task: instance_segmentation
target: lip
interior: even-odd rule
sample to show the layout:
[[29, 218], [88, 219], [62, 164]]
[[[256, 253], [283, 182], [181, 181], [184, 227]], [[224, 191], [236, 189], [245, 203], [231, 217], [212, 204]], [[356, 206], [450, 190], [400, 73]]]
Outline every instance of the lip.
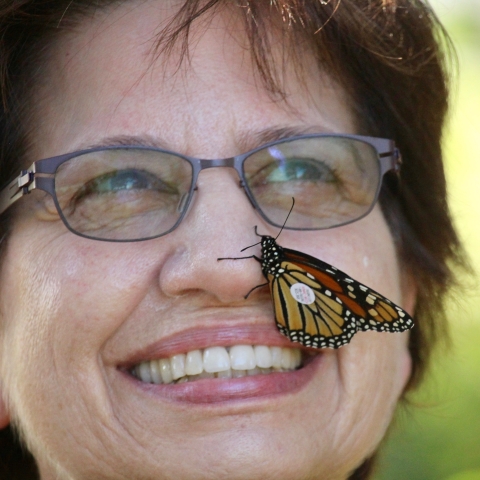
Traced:
[[[255, 399], [259, 400], [291, 394], [299, 391], [307, 386], [323, 363], [324, 355], [321, 350], [307, 349], [300, 344], [293, 343], [279, 333], [274, 325], [246, 325], [242, 326], [221, 326], [206, 328], [195, 328], [180, 332], [150, 345], [135, 352], [124, 362], [116, 367], [118, 372], [129, 387], [147, 396], [176, 403], [204, 405], [236, 402]], [[301, 369], [289, 372], [281, 372], [230, 379], [204, 379], [178, 384], [159, 385], [142, 382], [129, 374], [128, 370], [138, 363], [154, 359], [169, 357], [176, 354], [214, 346], [231, 346], [241, 344], [254, 344], [273, 346], [300, 348], [305, 351], [313, 351], [317, 354]]]
[[162, 339], [136, 351], [124, 361], [118, 364], [118, 368], [128, 369], [142, 362], [157, 359], [170, 357], [174, 355], [198, 349], [203, 349], [215, 346], [221, 346], [225, 347], [244, 344], [249, 345], [262, 345], [297, 348], [307, 351], [319, 352], [315, 349], [307, 349], [300, 344], [292, 342], [279, 333], [275, 325], [242, 325], [238, 326], [226, 325], [211, 327], [198, 327], [182, 331]]

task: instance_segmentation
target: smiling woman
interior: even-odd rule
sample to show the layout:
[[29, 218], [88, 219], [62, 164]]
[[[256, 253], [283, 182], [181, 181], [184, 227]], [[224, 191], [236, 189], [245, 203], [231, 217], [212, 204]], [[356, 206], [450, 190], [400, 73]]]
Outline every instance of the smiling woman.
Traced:
[[[1, 268], [0, 273], [0, 419], [3, 478], [79, 479], [366, 479], [399, 399], [422, 379], [433, 346], [443, 332], [442, 299], [453, 278], [447, 264], [462, 263], [461, 249], [450, 221], [446, 203], [440, 139], [448, 100], [443, 59], [437, 40], [443, 32], [427, 5], [413, 0], [367, 0], [263, 2], [132, 0], [11, 1], [0, 6], [0, 181]], [[276, 236], [291, 206], [292, 195], [297, 202], [281, 237], [281, 244], [332, 264], [401, 306], [417, 320], [411, 333], [359, 332], [348, 345], [336, 350], [308, 348], [291, 342], [277, 331], [268, 288], [257, 289], [245, 301], [244, 294], [263, 281], [257, 261], [216, 261], [220, 257], [236, 257], [242, 248], [256, 242], [253, 226], [263, 235]], [[397, 158], [397, 146], [404, 159], [400, 175], [383, 166], [386, 154]]]

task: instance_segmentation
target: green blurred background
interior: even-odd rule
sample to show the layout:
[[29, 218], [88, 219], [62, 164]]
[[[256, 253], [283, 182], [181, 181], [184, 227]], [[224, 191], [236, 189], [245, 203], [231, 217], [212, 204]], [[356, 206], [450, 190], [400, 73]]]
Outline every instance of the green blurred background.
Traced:
[[454, 83], [452, 103], [453, 107], [445, 141], [450, 203], [458, 230], [473, 263], [477, 278], [463, 276], [462, 281], [467, 287], [461, 292], [456, 292], [450, 303], [449, 314], [453, 340], [453, 349], [440, 348], [434, 361], [435, 369], [432, 376], [414, 398], [415, 407], [402, 408], [398, 414], [384, 450], [376, 480], [480, 480], [480, 0], [430, 0], [431, 4], [447, 28], [456, 46], [459, 62], [459, 73]]

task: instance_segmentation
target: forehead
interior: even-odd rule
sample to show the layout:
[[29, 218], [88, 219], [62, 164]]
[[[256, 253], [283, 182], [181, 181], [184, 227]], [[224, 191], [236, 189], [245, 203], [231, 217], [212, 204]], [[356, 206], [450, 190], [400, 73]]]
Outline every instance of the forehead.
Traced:
[[52, 49], [46, 76], [38, 96], [41, 121], [36, 130], [39, 158], [86, 147], [107, 137], [127, 135], [155, 138], [157, 144], [187, 154], [212, 158], [237, 154], [255, 146], [255, 132], [260, 132], [267, 127], [284, 128], [298, 125], [311, 131], [355, 133], [355, 126], [344, 92], [308, 58], [300, 71], [283, 57], [284, 52], [280, 43], [274, 48], [273, 57], [277, 62], [280, 82], [286, 93], [286, 100], [273, 98], [264, 86], [253, 64], [242, 22], [229, 11], [219, 12], [207, 23], [194, 24], [190, 35], [188, 56], [181, 62], [181, 39], [169, 55], [156, 54], [156, 37], [174, 12], [162, 1], [150, 1], [143, 3], [129, 3], [84, 21], [72, 32], [60, 38]]

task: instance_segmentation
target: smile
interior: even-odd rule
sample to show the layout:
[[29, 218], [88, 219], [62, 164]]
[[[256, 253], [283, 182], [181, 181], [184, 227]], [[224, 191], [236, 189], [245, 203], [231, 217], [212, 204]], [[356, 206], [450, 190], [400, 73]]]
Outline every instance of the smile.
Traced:
[[226, 379], [269, 374], [277, 372], [287, 372], [296, 370], [302, 367], [303, 363], [302, 351], [298, 348], [288, 348], [276, 346], [258, 345], [233, 345], [228, 347], [217, 346], [193, 350], [186, 353], [177, 354], [167, 358], [157, 359], [141, 362], [130, 369], [130, 373], [141, 382], [155, 384], [171, 384], [191, 382], [202, 379], [213, 378], [222, 378]]

